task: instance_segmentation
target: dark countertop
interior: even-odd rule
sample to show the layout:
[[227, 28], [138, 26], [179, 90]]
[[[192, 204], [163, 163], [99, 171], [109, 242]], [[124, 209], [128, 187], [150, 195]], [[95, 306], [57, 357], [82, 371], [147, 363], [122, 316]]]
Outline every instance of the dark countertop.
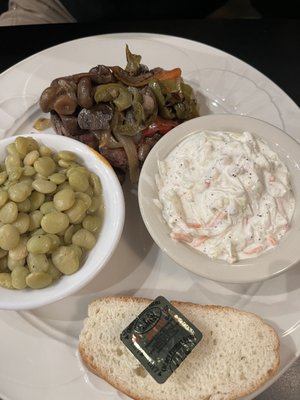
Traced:
[[[249, 64], [267, 76], [292, 98], [294, 102], [300, 106], [300, 21], [296, 19], [285, 20], [277, 19], [240, 19], [234, 20], [222, 19], [187, 19], [167, 21], [163, 20], [117, 21], [102, 21], [98, 23], [82, 24], [70, 24], [6, 27], [0, 27], [0, 72], [4, 70], [25, 58], [39, 51], [59, 43], [82, 37], [106, 33], [129, 32], [142, 32], [166, 34], [195, 40], [217, 48], [237, 57]], [[300, 400], [300, 359], [298, 359], [279, 380], [263, 393], [256, 398], [256, 400]]]
[[267, 76], [286, 92], [296, 103], [300, 106], [300, 21], [296, 19], [287, 20], [269, 19], [238, 19], [234, 20], [220, 19], [187, 19], [167, 21], [163, 20], [117, 21], [104, 21], [100, 23], [80, 24], [67, 24], [7, 27], [0, 27], [0, 52], [1, 56], [0, 71], [4, 70], [22, 59], [48, 47], [73, 39], [98, 34], [124, 32], [144, 32], [165, 34], [182, 37], [204, 43], [217, 48], [237, 57], [249, 64]]

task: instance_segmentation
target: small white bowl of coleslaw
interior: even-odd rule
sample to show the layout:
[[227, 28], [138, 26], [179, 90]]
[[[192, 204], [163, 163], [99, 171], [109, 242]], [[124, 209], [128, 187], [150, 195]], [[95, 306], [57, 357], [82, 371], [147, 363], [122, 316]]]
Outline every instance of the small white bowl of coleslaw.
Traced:
[[217, 281], [231, 283], [248, 283], [268, 279], [284, 272], [298, 262], [300, 257], [298, 238], [298, 232], [300, 228], [300, 206], [299, 202], [300, 188], [300, 145], [284, 131], [261, 120], [246, 116], [222, 114], [202, 116], [179, 125], [158, 141], [147, 157], [142, 168], [138, 188], [138, 195], [141, 214], [148, 231], [157, 245], [179, 265], [200, 276]]

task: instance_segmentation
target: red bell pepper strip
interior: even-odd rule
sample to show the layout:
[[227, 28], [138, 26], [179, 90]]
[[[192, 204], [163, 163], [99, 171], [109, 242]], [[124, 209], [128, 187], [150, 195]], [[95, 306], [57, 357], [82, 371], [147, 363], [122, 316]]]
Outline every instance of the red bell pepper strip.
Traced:
[[163, 70], [158, 72], [154, 74], [153, 78], [159, 80], [172, 80], [177, 78], [180, 77], [182, 72], [180, 68], [175, 68], [171, 70]]
[[163, 135], [165, 134], [178, 125], [177, 121], [165, 119], [158, 116], [155, 121], [142, 131], [144, 137], [151, 137], [156, 133]]

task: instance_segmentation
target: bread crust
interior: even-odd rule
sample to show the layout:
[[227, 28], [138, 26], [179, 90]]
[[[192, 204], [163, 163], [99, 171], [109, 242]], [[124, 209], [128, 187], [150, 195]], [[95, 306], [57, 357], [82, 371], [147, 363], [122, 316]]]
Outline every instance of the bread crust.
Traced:
[[[274, 344], [274, 352], [275, 356], [273, 365], [256, 383], [244, 390], [237, 390], [233, 393], [227, 394], [223, 397], [218, 397], [210, 396], [208, 399], [201, 396], [197, 398], [192, 398], [189, 400], [237, 400], [244, 396], [254, 392], [272, 378], [276, 373], [279, 367], [280, 363], [279, 351], [280, 345], [279, 337], [273, 327], [267, 323], [255, 313], [243, 311], [232, 307], [216, 305], [206, 305], [174, 300], [169, 301], [177, 308], [181, 310], [185, 308], [196, 310], [201, 310], [222, 311], [226, 313], [234, 313], [238, 315], [247, 315], [265, 326], [268, 330]], [[133, 390], [127, 388], [112, 378], [107, 370], [96, 365], [93, 359], [87, 352], [84, 344], [79, 341], [79, 352], [83, 362], [90, 371], [110, 384], [115, 388], [128, 396], [134, 400], [157, 400], [159, 399], [139, 394], [139, 389]], [[143, 297], [115, 296], [106, 297], [98, 298], [91, 302], [90, 306], [95, 303], [100, 304], [103, 302], [107, 304], [114, 302], [142, 304], [146, 307], [153, 301], [151, 299]]]

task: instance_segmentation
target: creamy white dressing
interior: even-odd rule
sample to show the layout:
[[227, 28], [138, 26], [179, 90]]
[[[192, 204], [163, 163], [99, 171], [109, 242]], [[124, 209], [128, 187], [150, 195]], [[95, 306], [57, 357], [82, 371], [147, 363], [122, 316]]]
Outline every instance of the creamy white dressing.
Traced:
[[295, 200], [291, 186], [289, 170], [275, 152], [261, 139], [248, 132], [239, 133], [225, 132], [201, 131], [190, 135], [176, 146], [165, 159], [158, 163], [159, 173], [156, 177], [158, 196], [156, 203], [161, 209], [163, 217], [169, 225], [172, 239], [183, 242], [213, 259], [220, 259], [231, 263], [258, 255], [276, 246], [279, 241], [289, 228], [295, 205]]

